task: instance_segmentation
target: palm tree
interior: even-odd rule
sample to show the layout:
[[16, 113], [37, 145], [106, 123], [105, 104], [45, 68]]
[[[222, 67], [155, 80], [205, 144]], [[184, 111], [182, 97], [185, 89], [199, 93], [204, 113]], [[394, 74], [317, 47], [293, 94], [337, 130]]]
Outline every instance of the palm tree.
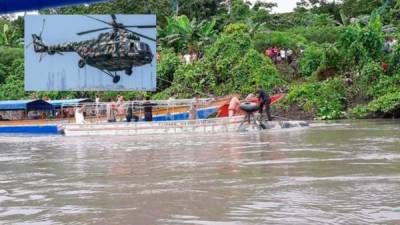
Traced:
[[11, 30], [9, 26], [6, 22], [4, 25], [3, 23], [3, 28], [0, 33], [0, 45], [5, 46], [20, 46], [22, 43], [22, 39], [18, 37], [12, 29]]
[[202, 49], [204, 45], [208, 44], [214, 40], [216, 36], [216, 33], [214, 29], [215, 25], [215, 20], [207, 21], [204, 20], [199, 22], [195, 19], [190, 21], [187, 16], [183, 15], [178, 17], [173, 17], [167, 18], [167, 24], [164, 29], [158, 29], [158, 34], [162, 43], [167, 46], [172, 46], [178, 51], [186, 50], [193, 51], [197, 51]]

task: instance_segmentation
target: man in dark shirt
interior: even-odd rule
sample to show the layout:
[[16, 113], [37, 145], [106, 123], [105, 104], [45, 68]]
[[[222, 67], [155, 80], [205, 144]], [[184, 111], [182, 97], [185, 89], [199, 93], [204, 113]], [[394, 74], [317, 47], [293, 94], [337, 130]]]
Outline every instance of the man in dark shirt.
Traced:
[[269, 96], [266, 92], [265, 90], [264, 90], [260, 87], [257, 88], [258, 98], [260, 106], [259, 112], [261, 116], [262, 116], [264, 109], [264, 107], [269, 121], [273, 120], [272, 119], [270, 112], [270, 105], [271, 101]]
[[153, 106], [157, 105], [155, 104], [150, 102], [150, 98], [148, 97], [145, 98], [146, 102], [143, 103], [144, 109], [144, 119], [145, 121], [149, 121], [149, 122], [153, 120], [153, 117], [152, 112]]

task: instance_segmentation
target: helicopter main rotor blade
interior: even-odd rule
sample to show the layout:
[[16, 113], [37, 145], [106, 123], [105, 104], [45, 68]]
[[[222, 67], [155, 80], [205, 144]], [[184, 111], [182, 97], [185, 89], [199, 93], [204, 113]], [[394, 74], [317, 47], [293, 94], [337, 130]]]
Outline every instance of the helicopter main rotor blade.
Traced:
[[156, 25], [138, 25], [134, 26], [123, 26], [126, 28], [140, 28], [138, 29], [142, 28], [144, 29], [145, 28], [156, 28]]
[[138, 36], [152, 41], [156, 42], [156, 39], [154, 39], [145, 35], [138, 33], [134, 31], [130, 30], [126, 28], [120, 28], [123, 29], [132, 33]]
[[96, 18], [91, 16], [85, 15], [87, 17], [98, 21], [104, 23], [113, 27], [114, 25], [112, 23]]
[[105, 27], [107, 28], [101, 28], [90, 30], [77, 33], [77, 35], [82, 35], [94, 32], [103, 31], [101, 30], [113, 29], [109, 27]]
[[114, 23], [118, 23], [116, 21], [117, 19], [115, 14], [111, 14], [111, 17]]

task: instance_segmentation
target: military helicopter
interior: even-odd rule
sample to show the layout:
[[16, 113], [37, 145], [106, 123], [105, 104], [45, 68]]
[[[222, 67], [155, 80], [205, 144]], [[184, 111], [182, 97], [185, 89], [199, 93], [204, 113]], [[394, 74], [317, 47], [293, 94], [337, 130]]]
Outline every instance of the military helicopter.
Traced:
[[129, 28], [136, 28], [143, 29], [156, 27], [156, 25], [141, 25], [127, 26], [118, 22], [116, 16], [111, 14], [112, 21], [108, 22], [91, 16], [85, 16], [87, 17], [109, 25], [109, 27], [100, 28], [77, 33], [77, 35], [82, 35], [105, 30], [112, 29], [112, 31], [100, 33], [97, 38], [79, 42], [69, 42], [57, 45], [48, 45], [44, 44], [41, 37], [43, 29], [40, 35], [32, 34], [34, 50], [37, 53], [52, 55], [57, 54], [63, 55], [64, 52], [76, 52], [81, 58], [78, 63], [79, 68], [83, 68], [86, 64], [96, 68], [113, 78], [113, 82], [117, 84], [120, 80], [120, 76], [116, 73], [119, 71], [125, 71], [125, 74], [129, 76], [132, 75], [132, 68], [150, 64], [153, 60], [154, 56], [148, 44], [140, 41], [140, 37], [146, 39], [156, 42], [155, 39], [128, 29]]

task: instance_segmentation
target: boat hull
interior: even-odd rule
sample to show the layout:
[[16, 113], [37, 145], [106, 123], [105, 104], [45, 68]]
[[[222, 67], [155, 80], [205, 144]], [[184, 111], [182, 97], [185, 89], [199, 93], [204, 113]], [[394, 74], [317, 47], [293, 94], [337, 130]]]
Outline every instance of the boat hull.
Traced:
[[257, 124], [251, 123], [252, 124], [242, 123], [245, 117], [241, 116], [237, 116], [239, 117], [207, 119], [174, 121], [150, 122], [122, 123], [111, 123], [89, 124], [84, 124], [80, 125], [74, 124], [68, 124], [64, 125], [64, 134], [67, 136], [121, 136], [138, 135], [161, 134], [176, 134], [183, 133], [181, 134], [194, 133], [216, 133], [227, 132], [250, 131], [257, 131], [265, 129], [277, 129], [308, 126], [308, 124], [303, 121], [271, 121], [263, 123], [263, 128]]

